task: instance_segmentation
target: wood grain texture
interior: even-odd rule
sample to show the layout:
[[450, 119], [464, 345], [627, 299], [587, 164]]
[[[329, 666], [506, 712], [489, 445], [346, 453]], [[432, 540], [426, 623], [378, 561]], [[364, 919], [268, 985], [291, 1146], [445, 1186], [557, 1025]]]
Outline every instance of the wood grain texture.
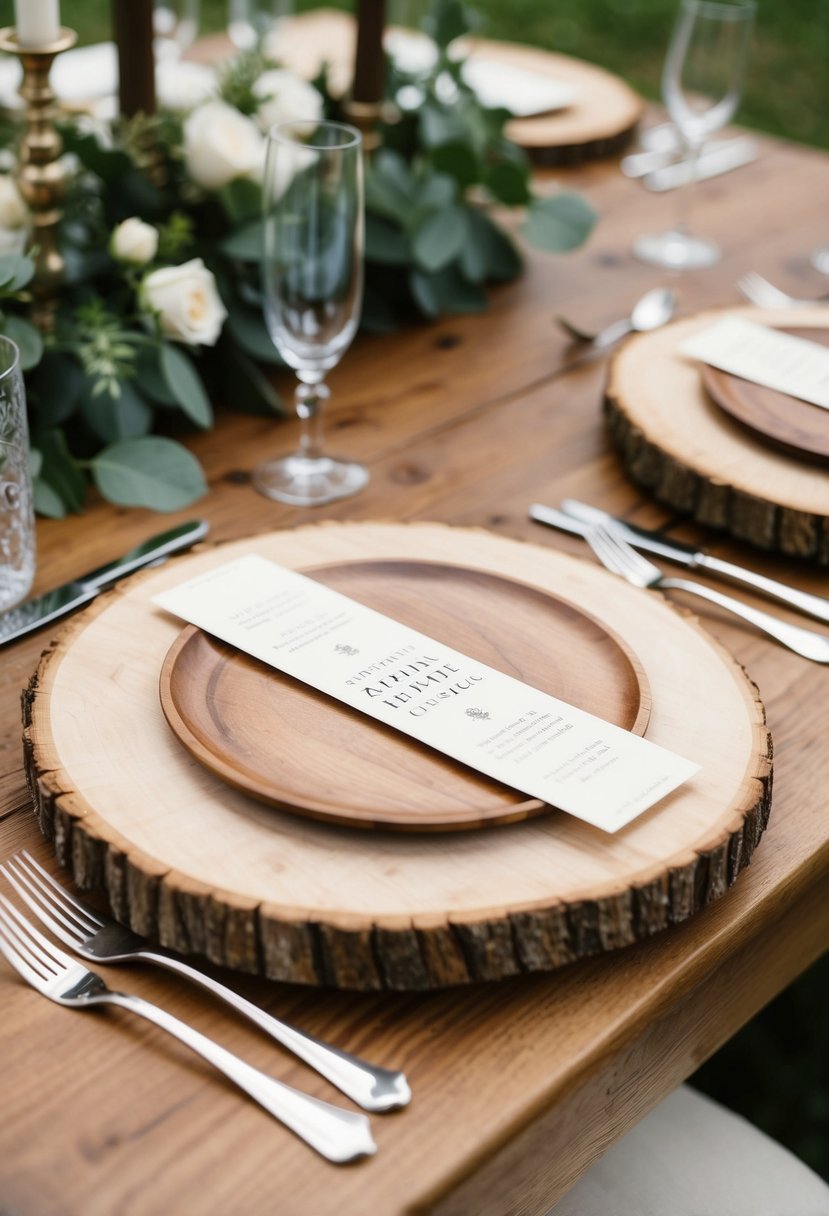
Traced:
[[[162, 1035], [122, 1013], [97, 1017], [71, 1013], [35, 996], [0, 964], [0, 1052], [4, 1117], [0, 1125], [0, 1194], [14, 1216], [158, 1216], [158, 1212], [258, 1216], [412, 1216], [543, 1216], [586, 1167], [825, 950], [829, 934], [829, 830], [825, 781], [829, 710], [825, 669], [789, 654], [735, 620], [705, 607], [703, 625], [740, 660], [761, 690], [775, 744], [774, 815], [749, 868], [721, 900], [651, 941], [545, 973], [421, 994], [346, 993], [223, 973], [225, 979], [276, 1014], [352, 1051], [409, 1073], [416, 1100], [404, 1113], [372, 1121], [379, 1155], [348, 1171], [325, 1165]], [[627, 254], [633, 237], [669, 223], [676, 199], [647, 193], [603, 162], [558, 171], [559, 180], [587, 195], [602, 217], [587, 246], [563, 259], [530, 254], [524, 277], [496, 291], [486, 315], [450, 318], [384, 338], [361, 337], [331, 378], [330, 442], [370, 464], [372, 481], [361, 497], [313, 513], [279, 507], [252, 492], [248, 473], [264, 452], [291, 451], [297, 427], [220, 411], [217, 429], [187, 439], [206, 468], [211, 494], [195, 509], [210, 521], [212, 541], [225, 541], [317, 519], [439, 519], [583, 556], [583, 543], [527, 521], [529, 502], [578, 498], [816, 593], [827, 593], [825, 568], [748, 545], [674, 514], [631, 482], [600, 424], [605, 362], [566, 372], [567, 344], [552, 322], [558, 310], [596, 326], [614, 320], [653, 283], [653, 272]], [[733, 283], [752, 267], [798, 295], [818, 294], [823, 280], [808, 264], [807, 251], [825, 241], [829, 156], [761, 138], [762, 154], [753, 165], [696, 187], [695, 223], [721, 243], [724, 261], [713, 270], [683, 275], [681, 302], [685, 311], [738, 302]], [[3, 649], [0, 679], [0, 854], [26, 846], [65, 880], [34, 819], [23, 773], [19, 699], [53, 633], [49, 629]], [[110, 984], [155, 1000], [279, 1078], [333, 1102], [337, 1091], [201, 994], [150, 967], [107, 969]], [[153, 513], [92, 503], [83, 518], [38, 521], [37, 593], [114, 557], [159, 528]], [[177, 913], [210, 950], [240, 921], [212, 909], [200, 919], [203, 891], [195, 880], [181, 894]], [[430, 962], [450, 983], [465, 967], [457, 938], [433, 934]], [[113, 856], [110, 882], [125, 894], [125, 873]]]
[[[703, 364], [699, 369], [704, 388], [720, 408], [756, 433], [780, 445], [796, 459], [813, 457], [829, 461], [829, 410], [792, 396], [728, 373], [718, 368]], [[782, 332], [829, 347], [829, 328], [796, 329], [790, 326], [778, 327]]]
[[[172, 730], [194, 758], [228, 784], [282, 810], [344, 826], [411, 831], [469, 830], [519, 821], [548, 810], [545, 803], [516, 792], [236, 650], [192, 627], [181, 632], [163, 662], [160, 679], [161, 706]], [[371, 561], [337, 563], [304, 571], [322, 584], [503, 672], [638, 734], [644, 734], [650, 714], [650, 691], [643, 667], [631, 650], [597, 620], [545, 590], [509, 580], [496, 573], [443, 563]]]
[[[723, 530], [762, 549], [810, 559], [829, 566], [829, 480], [825, 469], [792, 453], [774, 447], [731, 419], [708, 398], [696, 362], [680, 353], [680, 346], [694, 333], [715, 322], [718, 314], [704, 313], [631, 340], [613, 360], [605, 396], [605, 409], [610, 434], [632, 479], [651, 490], [658, 499], [704, 523]], [[827, 325], [820, 308], [798, 311], [797, 326], [804, 331]], [[792, 313], [751, 311], [749, 315], [762, 323], [781, 325], [792, 322]]]
[[[42, 827], [79, 881], [101, 880], [119, 916], [139, 932], [187, 954], [203, 948], [202, 931], [193, 939], [178, 908], [183, 887], [191, 919], [207, 921], [207, 907], [225, 917], [224, 932], [208, 953], [214, 962], [280, 979], [366, 989], [440, 986], [446, 982], [441, 946], [448, 933], [465, 965], [450, 982], [498, 979], [524, 971], [544, 970], [641, 940], [683, 920], [721, 896], [751, 859], [771, 809], [771, 745], [758, 695], [733, 660], [658, 596], [645, 596], [591, 564], [474, 531], [440, 525], [359, 524], [302, 527], [196, 553], [130, 582], [76, 618], [66, 637], [43, 658], [26, 709], [26, 764]], [[246, 553], [257, 553], [295, 570], [370, 560], [451, 565], [477, 576], [482, 569], [560, 595], [577, 610], [602, 618], [642, 665], [653, 699], [647, 737], [702, 765], [699, 775], [612, 837], [562, 813], [485, 832], [437, 837], [352, 832], [262, 809], [209, 774], [181, 748], [159, 714], [158, 674], [181, 624], [152, 605], [153, 595]], [[345, 760], [315, 740], [313, 722], [298, 720], [307, 743], [290, 734], [284, 741], [305, 774], [309, 806], [320, 787], [336, 805]], [[441, 757], [427, 770], [410, 747], [396, 775], [405, 809], [430, 808], [422, 774], [435, 780], [439, 800], [447, 765]], [[425, 613], [409, 606], [403, 616], [442, 633], [440, 606]], [[503, 666], [496, 630], [483, 652]], [[369, 786], [369, 814], [376, 814], [377, 786]], [[395, 762], [378, 776], [381, 787], [389, 781]], [[194, 911], [193, 882], [203, 893]]]

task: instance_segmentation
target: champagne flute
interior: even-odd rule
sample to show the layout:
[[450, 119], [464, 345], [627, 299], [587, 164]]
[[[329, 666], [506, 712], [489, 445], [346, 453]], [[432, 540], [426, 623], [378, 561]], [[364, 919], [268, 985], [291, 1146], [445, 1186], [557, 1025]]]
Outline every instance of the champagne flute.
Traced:
[[[694, 183], [698, 160], [706, 140], [731, 120], [739, 103], [747, 54], [756, 6], [755, 0], [681, 0], [663, 71], [662, 85], [663, 101], [684, 145], [688, 168], [688, 186]], [[720, 250], [712, 241], [692, 235], [687, 226], [687, 186], [681, 189], [682, 212], [676, 227], [666, 233], [639, 237], [633, 247], [634, 254], [645, 262], [672, 269], [702, 268], [714, 265], [720, 258]]]
[[278, 123], [269, 132], [264, 185], [265, 251], [262, 268], [265, 318], [269, 333], [281, 357], [297, 374], [296, 409], [302, 425], [299, 450], [290, 456], [267, 460], [254, 468], [253, 485], [267, 497], [296, 505], [318, 505], [351, 495], [365, 486], [369, 472], [361, 465], [332, 457], [323, 451], [321, 436], [321, 411], [330, 394], [325, 384], [326, 373], [338, 363], [357, 331], [362, 301], [364, 228], [362, 138], [355, 128], [336, 122], [311, 122], [307, 120]]

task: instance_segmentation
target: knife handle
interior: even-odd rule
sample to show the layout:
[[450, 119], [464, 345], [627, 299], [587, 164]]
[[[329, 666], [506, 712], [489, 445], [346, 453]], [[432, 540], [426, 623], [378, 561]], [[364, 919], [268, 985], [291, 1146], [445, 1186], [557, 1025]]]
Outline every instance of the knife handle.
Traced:
[[691, 564], [699, 569], [706, 570], [730, 581], [749, 587], [779, 602], [824, 622], [829, 624], [829, 599], [799, 590], [755, 572], [700, 552]]
[[191, 521], [150, 538], [121, 557], [102, 566], [84, 576], [81, 581], [85, 584], [100, 590], [121, 578], [141, 568], [162, 560], [166, 557], [180, 550], [188, 548], [205, 537], [210, 529], [205, 521]]

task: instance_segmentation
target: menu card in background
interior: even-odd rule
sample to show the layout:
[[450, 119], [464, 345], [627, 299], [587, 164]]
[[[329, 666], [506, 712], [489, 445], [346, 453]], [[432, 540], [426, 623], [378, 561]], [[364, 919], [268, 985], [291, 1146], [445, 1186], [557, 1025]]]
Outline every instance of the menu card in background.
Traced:
[[829, 410], [829, 347], [734, 316], [729, 316], [695, 335], [680, 347], [681, 352], [729, 373]]
[[699, 766], [633, 734], [516, 680], [310, 579], [258, 556], [249, 554], [158, 595], [154, 603], [245, 652], [505, 784], [548, 803], [609, 832], [618, 830], [692, 776]]

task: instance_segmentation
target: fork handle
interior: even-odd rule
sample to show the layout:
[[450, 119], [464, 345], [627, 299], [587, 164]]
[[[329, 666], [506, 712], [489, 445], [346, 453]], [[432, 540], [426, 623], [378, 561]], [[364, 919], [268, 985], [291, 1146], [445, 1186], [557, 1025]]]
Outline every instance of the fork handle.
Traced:
[[272, 1115], [328, 1160], [338, 1163], [350, 1161], [362, 1155], [372, 1155], [376, 1150], [367, 1116], [341, 1109], [285, 1085], [250, 1065], [209, 1038], [159, 1007], [139, 997], [117, 992], [96, 995], [88, 1002], [114, 1004], [129, 1010], [150, 1021], [176, 1038], [210, 1063]]
[[829, 663], [829, 637], [791, 624], [742, 602], [699, 583], [679, 578], [662, 577], [657, 585], [661, 588], [681, 590], [718, 605], [750, 623], [788, 648], [803, 657], [819, 663]]
[[163, 952], [141, 950], [132, 956], [157, 964], [196, 983], [242, 1014], [324, 1077], [364, 1109], [376, 1112], [382, 1112], [407, 1105], [411, 1098], [411, 1091], [404, 1073], [371, 1065], [358, 1057], [329, 1045], [276, 1018], [216, 980], [184, 962]]

